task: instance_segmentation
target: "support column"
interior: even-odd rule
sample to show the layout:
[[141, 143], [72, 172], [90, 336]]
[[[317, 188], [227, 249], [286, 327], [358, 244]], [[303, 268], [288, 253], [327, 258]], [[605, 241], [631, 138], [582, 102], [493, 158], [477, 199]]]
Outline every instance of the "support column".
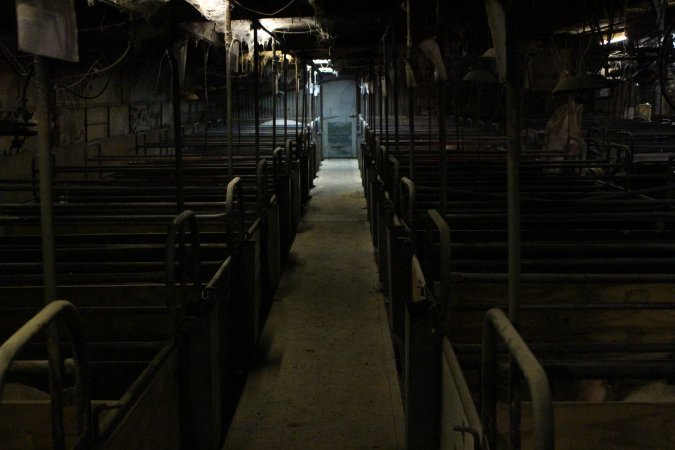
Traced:
[[254, 111], [255, 133], [255, 159], [257, 165], [260, 157], [260, 104], [259, 86], [260, 66], [257, 37], [259, 24], [256, 22], [253, 23], [253, 30], [254, 74]]
[[[406, 83], [408, 88], [408, 131], [410, 142], [409, 154], [410, 162], [410, 169], [409, 176], [412, 181], [415, 181], [415, 88], [413, 79], [406, 79]], [[406, 26], [407, 30], [406, 41], [406, 57], [411, 71], [413, 66], [412, 53], [412, 30], [411, 25], [412, 9], [412, 0], [407, 0], [406, 5]]]
[[277, 74], [276, 51], [276, 42], [273, 40], [272, 63], [273, 91], [272, 102], [272, 149], [276, 148], [276, 117], [277, 101], [278, 85]]
[[228, 170], [228, 176], [231, 180], [234, 176], [233, 147], [233, 117], [232, 106], [233, 102], [232, 87], [231, 48], [233, 40], [231, 25], [231, 19], [230, 0], [226, 0], [225, 33], [226, 63], [226, 106], [227, 138]]
[[[438, 128], [440, 167], [440, 194], [441, 198], [440, 207], [442, 216], [447, 214], [447, 166], [446, 143], [445, 114], [445, 102], [446, 84], [447, 80], [440, 76], [437, 82]], [[441, 0], [437, 0], [437, 9], [436, 13], [437, 19], [437, 36], [440, 53], [444, 64], [445, 63], [444, 46], [444, 24], [442, 18]]]
[[295, 105], [295, 140], [297, 144], [299, 137], [299, 101], [300, 91], [299, 87], [300, 85], [298, 69], [298, 60], [296, 57], [295, 62], [295, 90], [296, 94]]
[[392, 60], [394, 76], [393, 81], [393, 102], [394, 124], [394, 154], [397, 159], [399, 156], [399, 97], [398, 99], [399, 91], [398, 55], [398, 51], [396, 43], [396, 30], [395, 25], [392, 21], [392, 40], [393, 58]]
[[175, 41], [170, 48], [169, 55], [171, 61], [172, 75], [172, 100], [174, 139], [174, 151], [176, 195], [176, 208], [179, 215], [184, 209], [184, 192], [183, 169], [182, 123], [181, 108], [181, 90], [179, 61], [176, 56], [177, 48], [177, 41]]
[[383, 52], [383, 94], [384, 116], [384, 135], [385, 137], [384, 142], [388, 151], [389, 143], [389, 87], [388, 72], [387, 37], [386, 32], [383, 38], [382, 46]]
[[284, 98], [283, 112], [284, 114], [284, 144], [288, 138], [288, 95], [287, 72], [287, 55], [284, 50], [283, 57], [283, 76]]

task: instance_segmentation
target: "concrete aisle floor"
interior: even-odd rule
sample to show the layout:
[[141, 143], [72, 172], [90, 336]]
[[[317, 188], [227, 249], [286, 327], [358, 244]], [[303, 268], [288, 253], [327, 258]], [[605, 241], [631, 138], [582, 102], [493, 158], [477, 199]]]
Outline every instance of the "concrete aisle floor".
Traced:
[[326, 160], [323, 164], [311, 199], [291, 252], [291, 261], [281, 281], [260, 341], [261, 363], [249, 376], [224, 448], [235, 450], [258, 449], [403, 449], [403, 411], [383, 298], [377, 287], [377, 277], [366, 217], [365, 203], [356, 160]]

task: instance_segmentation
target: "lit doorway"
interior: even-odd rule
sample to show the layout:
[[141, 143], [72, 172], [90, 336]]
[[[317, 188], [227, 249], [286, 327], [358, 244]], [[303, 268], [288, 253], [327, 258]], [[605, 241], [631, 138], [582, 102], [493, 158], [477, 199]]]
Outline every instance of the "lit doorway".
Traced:
[[322, 143], [326, 158], [356, 158], [356, 81], [352, 79], [337, 79], [323, 82], [321, 87], [323, 99], [322, 104]]

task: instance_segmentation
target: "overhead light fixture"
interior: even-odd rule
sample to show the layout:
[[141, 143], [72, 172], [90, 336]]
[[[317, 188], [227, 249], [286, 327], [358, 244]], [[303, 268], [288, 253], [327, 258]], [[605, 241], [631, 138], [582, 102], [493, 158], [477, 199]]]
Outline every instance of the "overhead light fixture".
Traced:
[[495, 59], [496, 57], [496, 51], [494, 47], [492, 47], [487, 50], [481, 55], [481, 58], [491, 59]]
[[463, 77], [463, 81], [478, 84], [497, 84], [498, 82], [497, 78], [489, 72], [485, 70], [477, 70], [475, 69], [470, 71]]
[[331, 73], [336, 75], [339, 73], [336, 71], [331, 67], [319, 67], [318, 70], [319, 72], [324, 73]]

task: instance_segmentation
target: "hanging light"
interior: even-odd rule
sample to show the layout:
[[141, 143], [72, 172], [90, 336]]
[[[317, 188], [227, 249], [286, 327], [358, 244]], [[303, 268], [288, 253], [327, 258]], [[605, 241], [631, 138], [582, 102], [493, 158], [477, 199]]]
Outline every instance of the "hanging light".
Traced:
[[448, 79], [443, 58], [441, 54], [440, 48], [436, 40], [436, 37], [432, 37], [421, 42], [418, 45], [424, 56], [431, 61], [435, 69], [434, 76], [437, 81], [446, 81]]
[[479, 84], [497, 84], [498, 82], [497, 78], [491, 73], [487, 71], [483, 70], [471, 70], [463, 77], [463, 81], [468, 82]]

